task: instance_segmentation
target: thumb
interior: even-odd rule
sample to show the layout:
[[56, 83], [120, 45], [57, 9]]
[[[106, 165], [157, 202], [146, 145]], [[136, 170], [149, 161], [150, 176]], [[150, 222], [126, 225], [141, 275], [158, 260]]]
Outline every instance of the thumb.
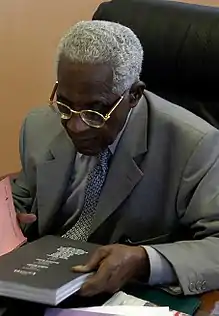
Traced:
[[21, 213], [17, 213], [17, 218], [19, 223], [24, 224], [30, 224], [36, 221], [37, 219], [36, 215], [34, 214]]
[[79, 265], [71, 268], [73, 272], [84, 273], [92, 272], [96, 270], [97, 270], [101, 262], [108, 254], [107, 247], [99, 247], [90, 258], [86, 264], [84, 265]]
[[86, 273], [91, 272], [91, 271], [87, 265], [80, 265], [72, 267], [72, 272], [81, 273]]

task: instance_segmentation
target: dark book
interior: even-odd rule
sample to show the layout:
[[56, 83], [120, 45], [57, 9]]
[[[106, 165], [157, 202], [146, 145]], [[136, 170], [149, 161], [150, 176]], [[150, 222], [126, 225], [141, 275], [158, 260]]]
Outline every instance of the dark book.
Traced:
[[73, 273], [71, 269], [73, 266], [85, 264], [87, 262], [88, 256], [99, 246], [92, 244], [54, 236], [46, 236], [38, 240], [28, 244], [10, 253], [0, 257], [0, 295], [6, 297], [14, 298], [34, 302], [52, 305], [57, 305], [74, 293], [77, 292], [90, 274]]

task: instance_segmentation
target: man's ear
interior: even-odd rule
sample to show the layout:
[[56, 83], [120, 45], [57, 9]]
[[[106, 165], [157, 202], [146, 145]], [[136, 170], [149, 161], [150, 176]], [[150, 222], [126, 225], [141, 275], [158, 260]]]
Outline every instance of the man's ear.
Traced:
[[131, 107], [135, 107], [138, 103], [140, 99], [142, 96], [144, 89], [145, 91], [146, 86], [144, 82], [140, 81], [139, 81], [135, 83], [134, 83], [131, 88], [129, 92], [129, 95]]

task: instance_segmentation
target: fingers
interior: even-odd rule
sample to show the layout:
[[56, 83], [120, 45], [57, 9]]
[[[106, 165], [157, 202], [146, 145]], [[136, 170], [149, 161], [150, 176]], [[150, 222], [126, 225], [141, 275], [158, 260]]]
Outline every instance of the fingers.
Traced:
[[106, 247], [102, 247], [98, 248], [90, 258], [87, 263], [86, 265], [83, 265], [72, 267], [72, 271], [75, 272], [82, 273], [86, 273], [91, 272], [95, 270], [99, 267], [102, 260], [108, 255], [109, 251], [109, 247], [107, 245]]
[[37, 218], [35, 214], [19, 213], [17, 213], [17, 218], [20, 223], [25, 224], [30, 224], [36, 221]]
[[111, 271], [108, 269], [107, 264], [103, 263], [102, 263], [99, 268], [97, 272], [94, 275], [87, 279], [87, 280], [80, 290], [79, 293], [81, 296], [93, 296], [102, 292], [108, 291], [107, 290], [107, 286], [111, 276]]
[[110, 293], [114, 293], [118, 291], [126, 282], [126, 278], [121, 274], [123, 273], [118, 273], [118, 268], [115, 264], [111, 264], [106, 257], [102, 262], [98, 270], [94, 275], [87, 279], [87, 280], [78, 293], [82, 296], [91, 296], [96, 295], [102, 292]]

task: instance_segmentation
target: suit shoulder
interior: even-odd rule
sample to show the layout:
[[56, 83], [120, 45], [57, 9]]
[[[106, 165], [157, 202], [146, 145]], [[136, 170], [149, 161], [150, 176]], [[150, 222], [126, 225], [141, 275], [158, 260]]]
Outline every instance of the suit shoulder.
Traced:
[[31, 133], [36, 133], [37, 130], [38, 136], [44, 135], [45, 132], [50, 133], [48, 134], [59, 132], [61, 131], [60, 117], [48, 107], [40, 107], [30, 111], [27, 115], [24, 121], [26, 132]]
[[58, 115], [52, 110], [47, 106], [41, 106], [43, 107], [36, 108], [31, 110], [26, 116], [25, 120], [26, 122], [30, 122], [35, 124], [39, 124], [50, 121], [56, 122], [60, 122], [60, 119]]
[[40, 107], [32, 110], [28, 113], [24, 121], [23, 128], [23, 136], [22, 134], [24, 145], [31, 151], [35, 151], [40, 150], [47, 147], [51, 142], [63, 129], [61, 125], [60, 119], [58, 115], [49, 108], [45, 106], [44, 107]]
[[170, 102], [152, 93], [153, 92], [146, 91], [146, 95], [151, 107], [156, 113], [164, 118], [173, 124], [177, 125], [178, 128], [189, 130], [202, 135], [218, 131], [214, 127], [204, 120], [191, 112], [180, 106]]

